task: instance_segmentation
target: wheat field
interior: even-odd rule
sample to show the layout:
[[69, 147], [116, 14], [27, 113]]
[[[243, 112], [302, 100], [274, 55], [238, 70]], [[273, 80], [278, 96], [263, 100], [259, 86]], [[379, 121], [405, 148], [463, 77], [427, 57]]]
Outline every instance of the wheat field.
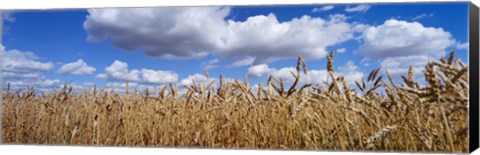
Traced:
[[332, 51], [327, 58], [327, 69], [330, 77], [323, 86], [310, 84], [299, 85], [299, 75], [307, 72], [305, 61], [299, 56], [296, 71], [292, 73], [296, 80], [291, 85], [287, 85], [280, 79], [270, 76], [266, 85], [259, 84], [256, 91], [252, 90], [247, 79], [228, 81], [220, 76], [218, 85], [214, 87], [213, 83], [192, 83], [185, 94], [180, 94], [175, 84], [153, 90], [128, 91], [128, 82], [126, 93], [120, 93], [96, 87], [88, 90], [78, 90], [66, 85], [63, 89], [48, 93], [38, 93], [32, 88], [25, 91], [11, 91], [8, 85], [2, 92], [2, 143], [14, 144], [84, 145], [103, 146], [129, 146], [201, 148], [317, 150], [382, 151], [429, 152], [468, 152], [468, 117], [469, 87], [468, 66], [454, 56], [454, 52], [436, 62], [429, 62], [422, 71], [425, 78], [424, 84], [416, 82], [412, 67], [407, 75], [401, 77], [402, 81], [394, 81], [389, 73], [375, 69], [368, 76], [352, 85], [341, 76], [337, 76], [333, 68], [334, 55]]

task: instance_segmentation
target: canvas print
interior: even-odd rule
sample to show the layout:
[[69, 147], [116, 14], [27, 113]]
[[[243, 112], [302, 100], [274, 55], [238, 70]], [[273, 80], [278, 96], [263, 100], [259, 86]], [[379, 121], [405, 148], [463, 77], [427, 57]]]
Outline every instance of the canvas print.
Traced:
[[468, 2], [446, 2], [442, 3], [390, 3], [239, 6], [120, 8], [100, 8], [69, 10], [31, 10], [2, 12], [3, 25], [1, 49], [2, 97], [1, 139], [4, 144], [103, 146], [185, 148], [246, 149], [340, 151], [423, 152], [445, 152], [464, 153], [468, 151], [468, 105], [469, 101], [468, 28]]

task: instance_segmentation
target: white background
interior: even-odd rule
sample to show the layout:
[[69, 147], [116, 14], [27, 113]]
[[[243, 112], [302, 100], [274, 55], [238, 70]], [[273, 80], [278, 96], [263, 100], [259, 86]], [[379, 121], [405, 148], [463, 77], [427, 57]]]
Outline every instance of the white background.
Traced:
[[[96, 0], [92, 1], [78, 0], [0, 0], [0, 10], [22, 10], [55, 9], [82, 8], [117, 7], [137, 7], [160, 6], [195, 6], [218, 5], [244, 5], [277, 4], [300, 4], [343, 3], [366, 3], [416, 2], [427, 2], [430, 0], [363, 0], [359, 1], [351, 0], [284, 0], [280, 1], [276, 0], [205, 0], [198, 1], [192, 0], [159, 1], [151, 0]], [[405, 153], [376, 153], [354, 152], [337, 152], [315, 151], [276, 151], [254, 150], [237, 150], [205, 149], [186, 149], [164, 148], [142, 148], [120, 147], [94, 147], [72, 146], [56, 146], [12, 145], [0, 145], [0, 150], [1, 154], [47, 154], [52, 155], [59, 154], [64, 155], [77, 154], [81, 155], [88, 154], [163, 154], [214, 154], [222, 155], [247, 154], [251, 155], [258, 154], [276, 154], [280, 155], [287, 154], [303, 155], [312, 154], [357, 154], [361, 155], [366, 154], [407, 154]], [[434, 0], [437, 2], [450, 0]], [[480, 154], [478, 150], [474, 154]], [[479, 2], [473, 2], [478, 5]]]

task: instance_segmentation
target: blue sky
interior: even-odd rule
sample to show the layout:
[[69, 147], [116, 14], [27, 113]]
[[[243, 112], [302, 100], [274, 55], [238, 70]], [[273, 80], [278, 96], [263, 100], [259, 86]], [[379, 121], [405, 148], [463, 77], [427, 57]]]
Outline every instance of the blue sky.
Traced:
[[326, 53], [335, 50], [335, 68], [338, 74], [346, 76], [352, 82], [368, 75], [372, 69], [381, 67], [383, 71], [388, 71], [396, 77], [405, 74], [409, 66], [413, 66], [416, 73], [420, 75], [423, 66], [430, 60], [437, 59], [452, 50], [456, 51], [457, 57], [467, 62], [468, 48], [468, 3], [464, 2], [450, 3], [374, 4], [275, 6], [210, 7], [194, 8], [164, 8], [76, 10], [30, 11], [11, 12], [1, 14], [4, 20], [2, 44], [4, 48], [3, 69], [4, 84], [8, 82], [15, 88], [21, 89], [30, 84], [41, 90], [47, 90], [55, 88], [67, 81], [72, 81], [75, 85], [86, 88], [93, 84], [119, 89], [126, 79], [139, 88], [163, 85], [170, 82], [177, 82], [181, 85], [187, 85], [192, 78], [198, 81], [208, 81], [203, 75], [205, 67], [209, 71], [212, 81], [221, 74], [231, 79], [243, 79], [246, 74], [251, 83], [263, 83], [270, 74], [288, 80], [292, 78], [289, 72], [296, 64], [296, 57], [301, 54], [307, 61], [309, 75], [304, 75], [305, 83], [320, 83], [325, 79]]

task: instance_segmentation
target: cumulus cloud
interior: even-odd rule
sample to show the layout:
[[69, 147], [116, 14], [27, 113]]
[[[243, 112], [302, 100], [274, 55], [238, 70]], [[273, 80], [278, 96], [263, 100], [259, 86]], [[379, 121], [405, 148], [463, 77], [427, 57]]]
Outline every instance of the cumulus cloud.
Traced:
[[227, 67], [239, 67], [252, 65], [255, 59], [254, 57], [249, 57], [242, 59], [234, 62], [234, 63], [228, 65]]
[[332, 15], [330, 20], [326, 20], [304, 16], [300, 18], [295, 18], [290, 21], [280, 23], [274, 14], [270, 14], [266, 16], [256, 16], [248, 18], [246, 22], [237, 22], [229, 21], [229, 28], [237, 34], [233, 36], [225, 43], [226, 47], [219, 55], [226, 57], [239, 56], [252, 56], [256, 58], [253, 64], [259, 64], [269, 62], [278, 59], [295, 57], [299, 55], [312, 59], [319, 59], [325, 57], [327, 53], [325, 48], [347, 40], [353, 38], [351, 30], [352, 26], [344, 21], [346, 17], [342, 15]]
[[202, 65], [204, 69], [211, 69], [219, 67], [217, 64], [221, 61], [218, 59], [213, 59], [207, 62], [202, 63], [201, 65]]
[[48, 79], [41, 74], [48, 71], [54, 68], [54, 64], [51, 62], [43, 62], [40, 57], [31, 52], [26, 51], [14, 50], [5, 50], [4, 46], [0, 44], [0, 49], [3, 53], [3, 57], [1, 58], [2, 64], [2, 68], [3, 86], [10, 82], [11, 89], [25, 89], [28, 87], [33, 87], [39, 91], [43, 91], [52, 90], [53, 88], [57, 88], [61, 85], [60, 80], [56, 79]]
[[135, 69], [133, 70], [129, 70], [128, 65], [127, 63], [121, 61], [115, 60], [111, 65], [105, 68], [106, 73], [104, 74], [99, 74], [95, 77], [110, 80], [115, 81], [113, 80], [124, 81], [126, 80], [131, 81], [140, 81], [140, 76], [139, 78], [140, 72], [140, 71]]
[[70, 63], [68, 63], [63, 65], [58, 71], [61, 74], [71, 74], [80, 75], [89, 74], [89, 75], [93, 74], [96, 70], [94, 67], [90, 66], [88, 66], [88, 64], [81, 59], [78, 60]]
[[417, 77], [422, 77], [421, 73], [425, 65], [430, 61], [438, 60], [440, 57], [445, 55], [447, 48], [460, 45], [453, 38], [450, 32], [445, 31], [443, 28], [427, 27], [417, 22], [410, 22], [399, 20], [391, 19], [384, 22], [382, 25], [369, 27], [362, 34], [362, 38], [363, 44], [359, 46], [359, 51], [368, 59], [378, 62], [383, 71], [388, 71], [393, 76], [397, 77], [408, 74], [408, 70], [410, 66], [413, 68], [415, 74], [420, 75]]
[[69, 86], [73, 86], [71, 87], [75, 90], [83, 91], [84, 90], [93, 90], [96, 85], [95, 83], [88, 82], [78, 83], [74, 81], [72, 81], [66, 84]]
[[157, 71], [148, 69], [142, 69], [141, 71], [141, 75], [143, 82], [155, 84], [170, 83], [177, 82], [178, 78], [178, 74], [174, 72], [170, 71], [166, 71], [158, 70]]
[[346, 6], [348, 7], [344, 10], [347, 12], [365, 12], [370, 9], [371, 6], [369, 5], [361, 4], [363, 5], [358, 5], [354, 7]]
[[[108, 82], [106, 85], [107, 88], [126, 88], [126, 84], [128, 84], [125, 82]], [[139, 85], [138, 83], [134, 82], [128, 82], [129, 87], [132, 88], [134, 88]]]
[[345, 77], [345, 80], [351, 84], [352, 84], [356, 81], [358, 81], [362, 79], [364, 75], [363, 72], [359, 71], [357, 66], [355, 65], [353, 61], [349, 61], [344, 65], [339, 67], [339, 75], [341, 75]]
[[146, 69], [144, 68], [140, 70], [134, 69], [130, 70], [127, 63], [117, 60], [115, 60], [111, 65], [105, 68], [105, 74], [99, 74], [95, 77], [99, 78], [104, 79], [111, 81], [126, 81], [137, 82], [147, 84], [157, 84], [172, 83], [177, 82], [178, 78], [178, 74], [174, 72], [170, 71], [156, 70]]
[[446, 48], [449, 47], [455, 43], [455, 41], [450, 33], [442, 29], [442, 28], [426, 27], [417, 22], [409, 22], [392, 19], [386, 21], [381, 25], [367, 28], [362, 34], [363, 43], [359, 49], [366, 57], [374, 58], [378, 59], [379, 58], [395, 57], [417, 55], [437, 55], [435, 56], [443, 55]]
[[95, 84], [96, 83], [89, 82], [85, 82], [81, 85], [89, 87], [93, 87]]
[[423, 77], [422, 72], [424, 68], [428, 63], [430, 61], [434, 61], [438, 59], [439, 58], [423, 55], [411, 55], [413, 56], [395, 57], [387, 58], [385, 59], [380, 61], [380, 65], [382, 70], [387, 71], [393, 76], [407, 75], [408, 74], [408, 70], [410, 66], [412, 67], [415, 75], [420, 75], [418, 76]]
[[[259, 77], [266, 76], [264, 75], [270, 76], [270, 75], [278, 79], [282, 79], [283, 81], [287, 83], [291, 83], [295, 80], [291, 73], [291, 72], [296, 73], [296, 69], [293, 67], [285, 67], [278, 69], [274, 68], [270, 68], [267, 64], [262, 64], [258, 65], [252, 66], [248, 68], [248, 75], [252, 77]], [[322, 80], [326, 80], [328, 73], [326, 70], [309, 70], [307, 75], [303, 74], [304, 73], [300, 74], [301, 79], [301, 83], [310, 82], [316, 83], [320, 83]]]
[[[220, 86], [220, 81], [219, 79], [210, 77], [208, 78], [204, 75], [196, 73], [197, 74], [190, 75], [183, 79], [178, 83], [180, 87], [178, 87], [178, 93], [180, 96], [185, 94], [190, 90], [185, 86], [189, 86], [193, 85], [193, 82], [194, 80], [198, 87], [201, 84], [205, 85], [204, 86], [204, 88], [211, 83], [212, 83], [211, 88], [218, 88], [219, 84]], [[232, 82], [235, 80], [227, 77], [224, 77], [224, 80], [227, 82]]]
[[33, 82], [29, 83], [31, 82], [25, 81], [15, 81], [10, 83], [12, 87], [13, 86], [33, 86], [46, 87], [51, 86], [55, 84], [60, 84], [60, 81], [58, 79], [54, 80], [44, 79], [45, 80], [40, 80]]
[[218, 80], [215, 78], [208, 78], [204, 75], [196, 73], [197, 74], [191, 75], [181, 80], [179, 84], [182, 86], [192, 85], [193, 83], [193, 79], [197, 84], [202, 83], [209, 84], [211, 82], [215, 82]]
[[[354, 30], [352, 31], [358, 32], [362, 32], [369, 28], [370, 26], [371, 28], [371, 25], [358, 23], [352, 28]], [[361, 39], [361, 35], [360, 35], [358, 36], [356, 36], [358, 37], [354, 39]]]
[[[285, 67], [278, 69], [274, 68], [270, 68], [269, 66], [265, 64], [251, 66], [248, 70], [248, 75], [255, 77], [261, 77], [265, 75], [270, 75], [278, 79], [282, 79], [285, 83], [293, 83], [295, 79], [290, 72], [296, 73], [296, 68], [292, 67]], [[357, 66], [355, 65], [353, 61], [349, 61], [344, 65], [339, 67], [336, 73], [338, 75], [344, 76], [347, 82], [352, 84], [356, 81], [360, 80], [364, 76], [363, 72], [359, 71]], [[299, 83], [302, 84], [310, 83], [314, 84], [318, 84], [322, 85], [323, 81], [327, 81], [329, 75], [327, 70], [307, 70], [307, 74], [301, 73], [300, 75], [300, 79]]]
[[260, 77], [266, 74], [271, 72], [271, 70], [267, 64], [258, 64], [260, 65], [255, 65], [248, 68], [247, 73], [250, 76], [256, 77]]
[[346, 52], [346, 48], [341, 48], [337, 50], [338, 53], [342, 53]]
[[88, 41], [100, 41], [106, 38], [111, 39], [113, 45], [127, 51], [144, 50], [147, 55], [163, 58], [198, 58], [206, 56], [208, 51], [215, 50], [217, 45], [221, 44], [221, 38], [216, 31], [222, 31], [224, 24], [224, 19], [228, 14], [230, 9], [221, 7], [165, 7], [161, 8], [132, 8], [110, 9], [92, 9], [88, 10], [89, 14], [84, 24], [84, 28], [89, 34]]
[[468, 49], [469, 47], [469, 43], [467, 42], [463, 43], [457, 42], [455, 46], [457, 50], [458, 49]]
[[2, 73], [2, 77], [6, 79], [33, 79], [40, 78], [42, 77], [41, 73], [37, 72], [27, 73], [21, 73], [13, 72], [3, 71]]
[[11, 89], [27, 89], [27, 87], [32, 87], [40, 91], [51, 91], [55, 89], [56, 88], [61, 88], [63, 84], [57, 79], [50, 79], [43, 78], [39, 79], [29, 79], [19, 80], [7, 81], [7, 83], [10, 83]]
[[[124, 93], [125, 92], [127, 87], [125, 82], [108, 82], [105, 86], [104, 88], [107, 90], [118, 92]], [[136, 82], [128, 82], [128, 85], [129, 91], [132, 90], [140, 90], [138, 91], [144, 90], [139, 88], [140, 87], [138, 83]]]
[[353, 38], [355, 32], [352, 28], [356, 25], [346, 22], [345, 15], [331, 15], [328, 19], [306, 16], [291, 19], [290, 21], [280, 22], [274, 14], [252, 16], [243, 21], [224, 20], [230, 14], [230, 9], [225, 7], [173, 7], [171, 8], [154, 8], [90, 9], [84, 27], [88, 34], [88, 41], [95, 41], [110, 40], [113, 45], [127, 51], [143, 50], [149, 56], [164, 58], [200, 58], [210, 54], [223, 58], [238, 58], [255, 57], [254, 64], [259, 64], [279, 59], [295, 57], [301, 54], [307, 58], [316, 59], [326, 57], [326, 47], [338, 44]]
[[332, 5], [326, 5], [328, 6], [319, 7], [321, 8], [316, 8], [312, 9], [312, 12], [321, 12], [328, 11], [334, 9], [334, 6]]
[[54, 68], [54, 64], [51, 62], [42, 62], [38, 56], [33, 53], [28, 51], [12, 50], [8, 50], [3, 53], [2, 66], [2, 70], [8, 72], [24, 73], [33, 72], [43, 72], [48, 71]]
[[[135, 82], [128, 82], [128, 90], [131, 92], [135, 90], [141, 93], [145, 93], [144, 92], [148, 87], [149, 91], [154, 92], [162, 87], [166, 86], [164, 85], [156, 85], [146, 84], [142, 84]], [[125, 93], [127, 88], [125, 82], [107, 82], [107, 83], [104, 87], [105, 89], [109, 91], [113, 91], [119, 93]], [[87, 88], [89, 88], [88, 85]]]

